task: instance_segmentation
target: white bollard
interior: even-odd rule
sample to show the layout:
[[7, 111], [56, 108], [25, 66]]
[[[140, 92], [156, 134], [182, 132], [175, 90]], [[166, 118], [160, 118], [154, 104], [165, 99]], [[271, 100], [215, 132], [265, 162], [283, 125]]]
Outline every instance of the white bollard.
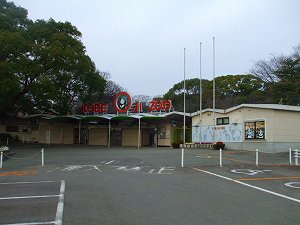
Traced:
[[41, 151], [42, 153], [42, 166], [44, 166], [44, 151], [43, 147]]
[[259, 162], [258, 163], [259, 159], [258, 152], [259, 152], [257, 148], [256, 151], [256, 166], [258, 166]]
[[295, 161], [295, 165], [298, 166], [298, 158], [300, 157], [299, 152], [299, 150], [295, 149], [294, 152], [295, 152], [294, 155]]
[[3, 166], [3, 151], [1, 151], [0, 162], [0, 167], [2, 170]]
[[184, 148], [182, 148], [182, 152], [181, 163], [181, 167], [184, 167]]
[[292, 150], [293, 149], [289, 148], [289, 165], [292, 165]]
[[222, 149], [219, 150], [220, 154], [220, 167], [222, 167]]
[[7, 136], [7, 147], [9, 144], [9, 138]]

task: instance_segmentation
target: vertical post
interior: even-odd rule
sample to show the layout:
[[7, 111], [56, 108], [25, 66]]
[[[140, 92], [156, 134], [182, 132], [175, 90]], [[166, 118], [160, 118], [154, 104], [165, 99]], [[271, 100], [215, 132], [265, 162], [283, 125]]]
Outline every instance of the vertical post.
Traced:
[[183, 144], [185, 144], [186, 132], [186, 128], [185, 130], [186, 126], [186, 81], [185, 66], [185, 47], [184, 50], [184, 88], [183, 86], [184, 94], [184, 116], [183, 131]]
[[259, 155], [258, 157], [259, 152], [257, 148], [256, 150], [256, 166], [258, 166], [259, 162], [258, 163], [259, 159]]
[[219, 151], [220, 153], [220, 167], [222, 167], [222, 151], [221, 147]]
[[298, 158], [300, 155], [299, 156], [299, 151], [300, 150], [296, 149], [294, 151], [295, 165], [298, 166]]
[[215, 112], [215, 37], [213, 37], [213, 143], [215, 143], [215, 126], [216, 122], [215, 121], [216, 117]]
[[9, 144], [9, 138], [7, 136], [7, 147]]
[[200, 84], [199, 91], [199, 99], [200, 103], [199, 110], [200, 117], [199, 120], [200, 118], [199, 124], [200, 122], [200, 145], [202, 142], [202, 44], [200, 41], [200, 61], [199, 76], [200, 82], [199, 86]]
[[43, 147], [41, 151], [42, 159], [42, 166], [44, 166], [44, 149]]
[[79, 135], [78, 140], [79, 144], [78, 142], [79, 146], [81, 143], [81, 120], [79, 120]]
[[289, 148], [289, 165], [292, 165], [292, 150], [293, 149]]
[[181, 163], [181, 167], [184, 167], [184, 146], [182, 149], [182, 154]]
[[186, 112], [186, 98], [185, 94], [186, 90], [185, 91], [186, 87], [185, 80], [186, 76], [185, 71], [185, 47], [184, 50], [184, 63], [183, 67], [184, 71], [183, 70], [184, 76], [184, 85], [183, 90], [184, 88], [184, 113], [183, 130], [183, 145], [181, 159], [181, 167], [184, 167], [184, 150], [186, 131], [186, 114], [185, 116]]
[[111, 121], [109, 118], [109, 122], [108, 135], [108, 148], [110, 148], [111, 144]]
[[141, 122], [141, 118], [139, 118], [138, 131], [138, 149], [140, 149], [140, 136]]
[[23, 145], [25, 141], [24, 135], [22, 138]]
[[0, 162], [0, 167], [2, 170], [3, 166], [3, 151], [1, 151]]

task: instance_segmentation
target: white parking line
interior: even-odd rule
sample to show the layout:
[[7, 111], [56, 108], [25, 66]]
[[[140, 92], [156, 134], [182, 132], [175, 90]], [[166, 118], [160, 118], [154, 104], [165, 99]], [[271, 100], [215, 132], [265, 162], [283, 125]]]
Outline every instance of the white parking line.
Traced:
[[281, 194], [258, 187], [236, 180], [220, 175], [207, 171], [196, 168], [192, 168], [197, 171], [206, 173], [217, 177], [231, 181], [248, 187], [253, 188], [257, 190], [259, 190], [273, 195], [287, 199], [295, 202], [300, 203], [300, 200], [295, 198], [294, 198]]
[[57, 207], [56, 216], [56, 223], [54, 224], [58, 225], [61, 225], [62, 223], [63, 216], [64, 202], [65, 183], [64, 179], [63, 181], [62, 179], [60, 189], [59, 199]]
[[22, 199], [26, 199], [41, 198], [49, 198], [58, 197], [61, 195], [44, 195], [42, 196], [27, 196], [11, 197], [4, 197], [0, 198], [0, 200], [7, 200]]
[[[0, 198], [0, 200], [8, 200], [23, 199], [42, 198], [46, 198], [59, 197], [58, 202], [55, 221], [43, 222], [31, 222], [21, 223], [5, 224], [6, 225], [42, 225], [47, 224], [62, 225], [63, 216], [64, 202], [65, 185], [65, 181], [61, 179], [60, 192], [58, 195], [53, 195], [33, 196], [29, 196], [9, 197], [4, 197]], [[7, 185], [26, 184], [30, 184], [49, 183], [56, 183], [60, 181], [37, 181], [35, 182], [20, 182], [4, 183], [0, 183], [0, 185]], [[0, 224], [0, 225], [4, 225], [4, 224]]]

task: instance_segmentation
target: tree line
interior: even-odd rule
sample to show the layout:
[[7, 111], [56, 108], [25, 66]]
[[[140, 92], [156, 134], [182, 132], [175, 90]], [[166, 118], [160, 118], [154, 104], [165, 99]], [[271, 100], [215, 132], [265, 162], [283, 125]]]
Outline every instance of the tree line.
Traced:
[[[53, 19], [33, 21], [29, 19], [27, 10], [5, 0], [0, 0], [0, 116], [9, 115], [22, 115], [38, 113], [52, 113], [61, 115], [79, 113], [81, 103], [105, 101], [112, 104], [115, 94], [125, 89], [113, 82], [109, 73], [99, 71], [93, 61], [87, 54], [86, 49], [81, 40], [82, 36], [81, 32], [69, 22], [57, 22]], [[297, 45], [289, 56], [274, 56], [269, 59], [257, 61], [248, 74], [219, 76], [215, 79], [216, 85], [216, 108], [226, 108], [245, 103], [278, 103], [290, 105], [300, 105], [300, 45]], [[200, 91], [199, 78], [186, 80], [186, 100], [187, 112], [194, 112], [199, 110], [199, 95], [201, 90], [203, 101], [203, 109], [212, 107], [213, 85], [211, 80], [202, 80], [202, 87]], [[183, 80], [173, 86], [163, 97], [172, 100], [175, 110], [183, 112]], [[148, 96], [136, 96], [136, 99], [147, 104], [152, 99]]]
[[[216, 108], [224, 109], [245, 103], [246, 104], [273, 104], [300, 105], [300, 44], [294, 48], [292, 53], [286, 56], [273, 56], [269, 59], [265, 60], [260, 60], [254, 63], [253, 68], [250, 70], [251, 74], [233, 75], [220, 76], [215, 78], [216, 90]], [[213, 81], [204, 79], [202, 82], [202, 91], [200, 89], [200, 82], [199, 78], [195, 78], [186, 80], [186, 112], [195, 112], [200, 109], [199, 95], [201, 91], [202, 95], [202, 108], [212, 108], [213, 104]], [[183, 111], [183, 98], [184, 92], [183, 87], [184, 85], [182, 81], [173, 86], [164, 96], [164, 98], [172, 100], [174, 107], [177, 111]]]

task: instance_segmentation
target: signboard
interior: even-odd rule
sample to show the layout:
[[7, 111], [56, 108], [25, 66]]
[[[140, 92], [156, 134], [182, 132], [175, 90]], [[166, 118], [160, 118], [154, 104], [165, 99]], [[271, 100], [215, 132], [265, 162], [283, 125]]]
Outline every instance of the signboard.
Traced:
[[[120, 92], [115, 96], [114, 100], [113, 105], [115, 109], [118, 113], [126, 113], [130, 111], [131, 112], [136, 113], [143, 112], [143, 103], [141, 102], [135, 101], [137, 102], [132, 103], [132, 99], [130, 95], [126, 92]], [[153, 112], [170, 111], [172, 108], [172, 104], [171, 100], [152, 100], [149, 104], [149, 108], [147, 109], [151, 112]], [[91, 103], [87, 104], [82, 104], [82, 113], [108, 113], [108, 104], [106, 103]]]
[[[214, 133], [213, 130], [214, 126], [203, 126], [202, 128], [202, 132], [200, 132], [200, 127], [198, 126], [193, 126], [192, 129], [192, 141], [196, 143], [203, 142], [213, 142], [213, 134], [215, 133], [215, 141], [218, 142], [218, 141], [223, 142], [242, 142], [243, 137], [242, 132], [243, 129], [242, 124], [238, 124], [234, 125], [219, 125], [215, 126], [215, 131]], [[202, 134], [201, 136], [199, 135]]]

